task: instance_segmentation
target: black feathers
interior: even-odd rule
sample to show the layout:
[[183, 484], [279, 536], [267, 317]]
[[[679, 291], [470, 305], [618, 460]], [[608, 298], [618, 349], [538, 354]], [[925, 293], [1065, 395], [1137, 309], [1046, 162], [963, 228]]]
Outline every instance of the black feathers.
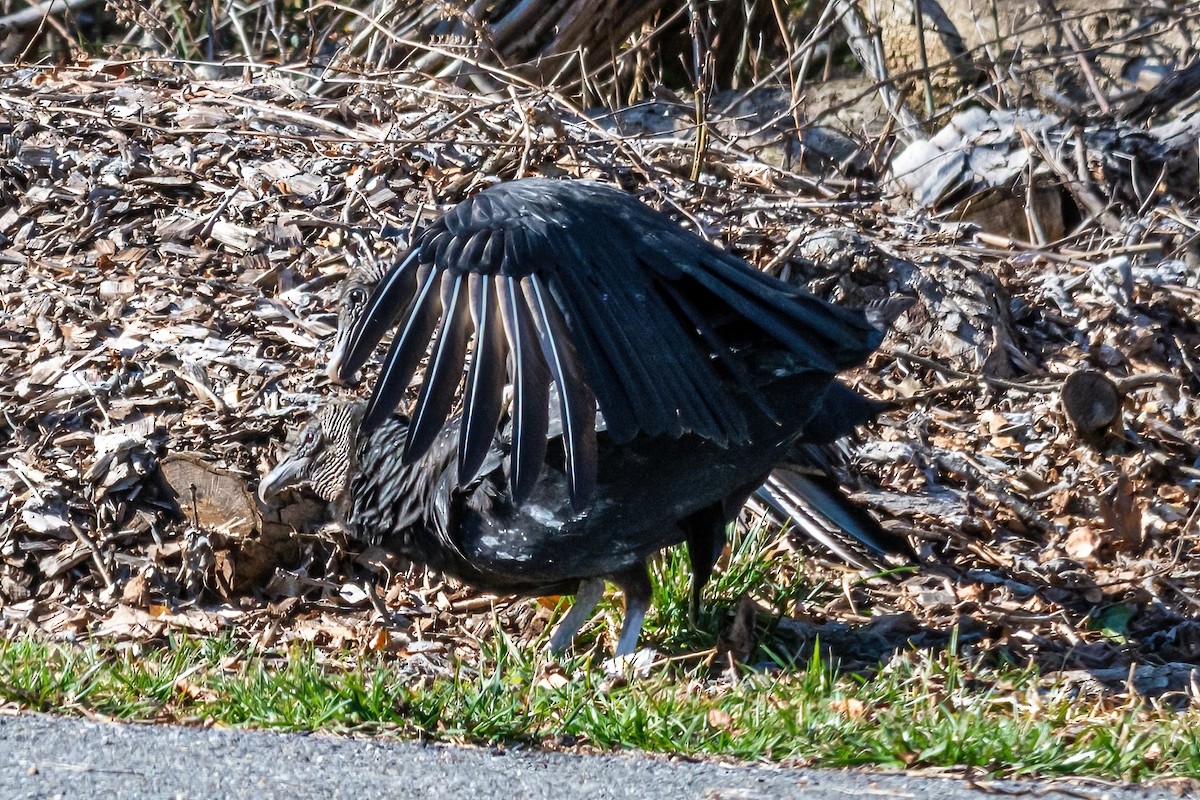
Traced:
[[621, 191], [592, 182], [531, 179], [495, 186], [455, 206], [417, 238], [415, 245], [378, 286], [350, 340], [339, 373], [346, 380], [360, 368], [388, 327], [398, 321], [397, 332], [364, 419], [364, 429], [375, 428], [400, 401], [432, 338], [429, 363], [417, 401], [404, 457], [407, 464], [422, 454], [446, 420], [465, 365], [470, 364], [462, 404], [464, 424], [458, 455], [460, 480], [473, 478], [502, 417], [501, 384], [513, 386], [512, 490], [518, 503], [527, 497], [545, 458], [551, 383], [556, 391], [573, 506], [584, 509], [596, 479], [595, 413], [598, 405], [609, 437], [619, 444], [640, 435], [677, 437], [689, 432], [720, 445], [747, 442], [746, 410], [719, 387], [746, 380], [745, 358], [736, 351], [748, 343], [768, 341], [791, 352], [796, 366], [829, 375], [863, 360], [880, 338], [859, 313], [839, 309], [765, 275], [692, 234]]
[[501, 276], [498, 280], [499, 303], [506, 336], [510, 344], [510, 379], [513, 387], [511, 472], [510, 481], [514, 502], [521, 505], [526, 499], [544, 459], [547, 445], [546, 438], [549, 427], [548, 403], [549, 399], [549, 374], [537, 343], [532, 321], [518, 278]]
[[460, 484], [464, 485], [475, 478], [491, 444], [491, 438], [499, 423], [506, 380], [507, 342], [504, 334], [494, 282], [477, 273], [472, 273], [469, 277], [471, 313], [476, 333], [475, 347], [467, 377], [466, 393], [473, 401], [463, 412], [463, 432], [458, 455]]

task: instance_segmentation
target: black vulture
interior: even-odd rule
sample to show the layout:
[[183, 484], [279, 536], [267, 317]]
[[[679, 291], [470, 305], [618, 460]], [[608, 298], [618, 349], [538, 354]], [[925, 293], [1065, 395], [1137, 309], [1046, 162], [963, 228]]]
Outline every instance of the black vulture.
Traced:
[[[527, 179], [494, 186], [460, 203], [425, 230], [376, 286], [345, 339], [336, 346], [329, 371], [345, 382], [358, 371], [389, 327], [398, 328], [368, 404], [331, 403], [319, 411], [297, 445], [261, 483], [264, 497], [296, 481], [309, 483], [337, 506], [352, 533], [483, 589], [520, 595], [577, 594], [575, 605], [552, 636], [552, 648], [566, 647], [611, 580], [626, 594], [626, 613], [616, 653], [633, 652], [651, 593], [645, 560], [663, 547], [686, 541], [693, 570], [693, 608], [725, 543], [725, 529], [748, 498], [799, 443], [825, 444], [874, 416], [880, 407], [833, 379], [839, 371], [862, 363], [882, 337], [861, 312], [840, 308], [755, 270], [622, 191], [590, 181]], [[428, 362], [410, 418], [392, 413], [428, 351]], [[863, 539], [879, 555], [896, 550], [898, 541], [869, 524]], [[794, 474], [780, 473], [776, 485], [796, 496]], [[450, 416], [464, 375], [460, 412]]]

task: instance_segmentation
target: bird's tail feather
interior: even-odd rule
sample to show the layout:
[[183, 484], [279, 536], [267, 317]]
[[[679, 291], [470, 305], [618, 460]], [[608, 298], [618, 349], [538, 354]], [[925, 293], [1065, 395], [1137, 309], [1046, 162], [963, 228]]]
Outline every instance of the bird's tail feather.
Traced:
[[756, 493], [755, 498], [784, 522], [790, 519], [793, 531], [824, 546], [839, 558], [859, 569], [874, 572], [887, 572], [914, 555], [906, 540], [886, 530], [864, 510], [856, 506], [843, 494], [835, 481], [824, 475], [806, 473], [802, 464], [792, 463], [778, 466]]

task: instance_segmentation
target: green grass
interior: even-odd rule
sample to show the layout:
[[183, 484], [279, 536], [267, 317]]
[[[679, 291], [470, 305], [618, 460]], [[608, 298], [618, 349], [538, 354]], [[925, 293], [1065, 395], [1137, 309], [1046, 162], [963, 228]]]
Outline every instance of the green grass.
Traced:
[[646, 677], [615, 681], [585, 659], [564, 663], [567, 682], [554, 688], [544, 680], [546, 666], [536, 652], [511, 646], [500, 635], [485, 646], [480, 662], [452, 677], [420, 677], [380, 655], [331, 657], [300, 647], [281, 654], [257, 653], [229, 639], [171, 639], [166, 647], [118, 650], [99, 644], [67, 645], [26, 637], [0, 643], [0, 700], [19, 707], [50, 712], [98, 714], [128, 720], [180, 721], [290, 730], [364, 731], [474, 743], [586, 744], [599, 749], [637, 748], [653, 752], [806, 762], [825, 766], [976, 767], [995, 775], [1082, 774], [1133, 780], [1160, 775], [1200, 774], [1200, 720], [1194, 711], [1176, 712], [1138, 701], [1115, 706], [1078, 699], [1069, 689], [1046, 687], [1031, 672], [977, 673], [949, 655], [906, 654], [869, 679], [840, 675], [818, 661], [770, 672], [746, 673], [730, 684], [710, 681], [701, 666], [664, 666]]
[[[816, 657], [806, 663], [790, 663], [770, 635], [734, 680], [713, 679], [702, 655], [681, 657], [652, 668], [647, 676], [613, 679], [601, 665], [619, 624], [619, 604], [609, 600], [577, 640], [574, 655], [559, 663], [548, 661], [538, 642], [516, 645], [498, 622], [471, 659], [457, 662], [455, 675], [416, 674], [411, 662], [371, 651], [296, 646], [286, 650], [265, 650], [245, 639], [172, 637], [160, 646], [111, 642], [55, 643], [29, 635], [0, 641], [0, 703], [46, 712], [96, 714], [125, 720], [182, 722], [291, 730], [349, 731], [482, 744], [518, 742], [551, 747], [577, 746], [841, 766], [976, 768], [993, 776], [1086, 774], [1113, 779], [1200, 775], [1200, 712], [1121, 697], [1081, 699], [1076, 687], [1055, 684], [1032, 670], [1009, 666], [986, 668], [958, 657], [954, 641], [944, 651], [904, 651], [867, 676], [845, 674]], [[785, 578], [797, 562], [771, 550], [776, 536], [758, 529], [738, 538], [710, 586], [695, 630], [685, 621], [689, 568], [682, 552], [669, 552], [654, 563], [655, 598], [643, 639], [665, 653], [709, 653], [730, 609], [746, 591], [774, 607], [841, 591]]]

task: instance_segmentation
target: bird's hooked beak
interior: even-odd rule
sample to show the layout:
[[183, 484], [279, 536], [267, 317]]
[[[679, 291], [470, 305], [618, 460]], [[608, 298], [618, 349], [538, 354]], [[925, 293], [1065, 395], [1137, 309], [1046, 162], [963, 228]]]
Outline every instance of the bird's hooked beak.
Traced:
[[331, 384], [338, 385], [353, 385], [353, 379], [343, 380], [339, 374], [346, 354], [348, 336], [340, 331], [330, 354], [326, 370], [326, 375]]
[[338, 324], [325, 372], [330, 384], [344, 386], [354, 386], [357, 382], [356, 375], [342, 375], [343, 366], [349, 354], [350, 345], [358, 317], [362, 313], [361, 301], [352, 307], [352, 301], [345, 299], [338, 315]]
[[294, 454], [289, 454], [265, 475], [259, 484], [258, 491], [259, 498], [264, 504], [268, 504], [284, 490], [300, 482], [307, 464], [307, 459]]

